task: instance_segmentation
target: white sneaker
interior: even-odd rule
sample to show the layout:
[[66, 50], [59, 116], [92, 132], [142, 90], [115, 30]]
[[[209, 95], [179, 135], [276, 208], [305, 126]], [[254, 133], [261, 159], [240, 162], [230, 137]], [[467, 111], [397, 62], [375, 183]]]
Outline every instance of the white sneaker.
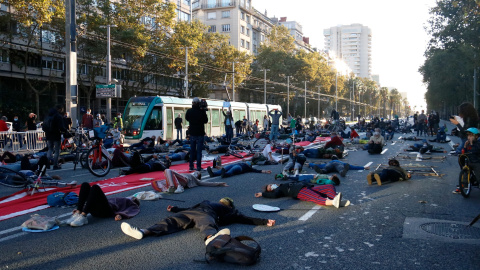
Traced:
[[346, 207], [350, 205], [350, 201], [348, 200], [343, 200], [341, 201], [340, 202], [340, 207]]
[[72, 216], [64, 221], [63, 222], [63, 223], [71, 225], [69, 224], [71, 223], [79, 216], [77, 215], [81, 215], [79, 213], [76, 213], [72, 214]]
[[78, 215], [70, 224], [70, 226], [77, 227], [82, 226], [88, 224], [88, 219], [87, 217], [82, 215], [83, 214], [78, 214]]
[[185, 192], [184, 191], [184, 190], [183, 186], [179, 185], [178, 185], [176, 190], [173, 192], [176, 194]]
[[206, 240], [205, 241], [205, 245], [207, 245], [214, 239], [218, 236], [221, 235], [230, 235], [230, 230], [228, 228], [224, 228], [226, 229], [223, 229], [217, 232], [217, 233]]
[[123, 232], [127, 235], [139, 240], [143, 238], [143, 233], [138, 229], [125, 222], [124, 221], [121, 225], [121, 228]]
[[342, 196], [341, 192], [339, 192], [335, 198], [333, 200], [333, 206], [335, 206], [337, 208], [341, 207], [340, 206], [340, 204]]

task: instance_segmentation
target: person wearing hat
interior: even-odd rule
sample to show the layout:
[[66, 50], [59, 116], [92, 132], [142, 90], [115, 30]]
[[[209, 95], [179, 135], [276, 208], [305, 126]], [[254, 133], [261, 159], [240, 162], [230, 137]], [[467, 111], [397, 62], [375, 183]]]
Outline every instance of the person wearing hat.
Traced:
[[407, 180], [411, 178], [411, 174], [407, 172], [407, 171], [400, 167], [400, 163], [395, 159], [391, 159], [388, 163], [389, 166], [385, 169], [379, 170], [372, 172], [367, 175], [367, 179], [368, 185], [371, 185], [374, 178], [376, 181], [378, 186], [382, 186], [382, 182], [387, 182], [385, 181], [391, 182], [402, 181]]
[[[480, 175], [480, 143], [478, 140], [480, 136], [480, 132], [477, 128], [471, 127], [466, 130], [467, 139], [464, 144], [462, 151], [462, 155], [459, 156], [459, 164], [461, 169], [464, 165], [466, 160], [468, 157], [468, 166], [474, 171], [475, 175]], [[458, 185], [456, 189], [453, 193], [460, 193]], [[478, 179], [477, 182], [472, 184], [478, 186]]]
[[249, 161], [245, 161], [247, 162], [242, 162], [228, 165], [215, 172], [214, 173], [211, 167], [207, 167], [207, 172], [209, 173], [210, 177], [220, 176], [224, 178], [249, 172], [260, 173], [271, 173], [271, 171], [269, 170], [259, 170], [252, 167], [252, 163]]
[[200, 108], [200, 99], [196, 96], [192, 101], [192, 108], [188, 109], [186, 113], [185, 118], [189, 123], [190, 145], [190, 153], [189, 170], [191, 171], [195, 170], [193, 161], [197, 159], [196, 170], [201, 171], [202, 152], [204, 145], [205, 128], [205, 124], [208, 123], [208, 118], [206, 110]]
[[104, 124], [100, 114], [97, 114], [95, 119], [93, 119], [93, 127], [99, 127], [103, 125]]
[[212, 202], [205, 200], [189, 208], [182, 208], [171, 205], [167, 206], [167, 211], [175, 213], [171, 216], [164, 219], [152, 226], [146, 229], [138, 229], [125, 222], [122, 223], [121, 228], [125, 234], [139, 240], [147, 236], [160, 236], [170, 234], [194, 227], [200, 230], [206, 245], [218, 235], [226, 234], [230, 234], [230, 230], [226, 228], [219, 231], [219, 226], [222, 226], [237, 223], [255, 225], [275, 226], [275, 220], [258, 218], [245, 216], [235, 208], [233, 198], [225, 197], [216, 202]]

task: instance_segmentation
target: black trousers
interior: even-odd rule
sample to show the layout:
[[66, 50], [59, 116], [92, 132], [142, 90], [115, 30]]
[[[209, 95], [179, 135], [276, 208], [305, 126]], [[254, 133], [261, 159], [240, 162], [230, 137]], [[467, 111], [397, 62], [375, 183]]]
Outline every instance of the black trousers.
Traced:
[[114, 212], [110, 205], [106, 196], [98, 185], [89, 186], [91, 185], [85, 181], [81, 186], [77, 208], [77, 210], [90, 214], [95, 217], [101, 217], [103, 218], [116, 216]]
[[214, 218], [214, 217], [207, 212], [200, 208], [198, 208], [179, 212], [170, 217], [166, 218], [154, 225], [148, 228], [147, 230], [158, 236], [170, 234], [194, 227], [199, 229], [204, 236], [204, 241], [208, 235], [213, 235], [218, 232], [218, 227]]

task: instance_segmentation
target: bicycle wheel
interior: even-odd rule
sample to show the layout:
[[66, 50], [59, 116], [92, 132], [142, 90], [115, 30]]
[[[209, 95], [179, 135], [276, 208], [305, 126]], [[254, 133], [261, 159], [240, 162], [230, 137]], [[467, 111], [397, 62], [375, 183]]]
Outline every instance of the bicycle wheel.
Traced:
[[461, 193], [464, 198], [468, 198], [472, 189], [471, 181], [470, 176], [470, 170], [467, 168], [463, 168], [460, 173], [459, 178], [459, 188]]
[[112, 166], [111, 160], [97, 147], [90, 149], [87, 155], [87, 160], [88, 170], [94, 175], [98, 177], [102, 177], [108, 174]]
[[230, 154], [238, 158], [242, 158], [244, 157], [240, 154], [234, 151], [230, 152]]
[[1, 166], [0, 169], [0, 184], [8, 187], [17, 188], [24, 188], [28, 185], [27, 177], [23, 174]]
[[83, 151], [80, 155], [80, 161], [79, 159], [82, 168], [84, 169], [88, 167], [88, 161], [87, 156], [88, 152], [87, 151]]

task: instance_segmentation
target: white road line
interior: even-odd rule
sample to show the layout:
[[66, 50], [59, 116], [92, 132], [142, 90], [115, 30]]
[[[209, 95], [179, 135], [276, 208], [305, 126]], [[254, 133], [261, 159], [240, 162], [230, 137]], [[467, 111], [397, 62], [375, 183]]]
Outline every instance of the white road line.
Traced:
[[319, 205], [317, 205], [313, 207], [312, 210], [310, 210], [305, 214], [301, 217], [300, 216], [299, 220], [304, 221], [308, 220], [310, 217], [320, 209], [321, 209], [321, 206]]
[[27, 234], [27, 232], [23, 232], [19, 233], [3, 238], [0, 239], [0, 242], [6, 241], [12, 239], [22, 236]]
[[368, 163], [363, 167], [368, 167], [374, 163], [372, 162], [370, 162]]
[[382, 154], [384, 154], [388, 149], [389, 148], [385, 148], [381, 153]]

